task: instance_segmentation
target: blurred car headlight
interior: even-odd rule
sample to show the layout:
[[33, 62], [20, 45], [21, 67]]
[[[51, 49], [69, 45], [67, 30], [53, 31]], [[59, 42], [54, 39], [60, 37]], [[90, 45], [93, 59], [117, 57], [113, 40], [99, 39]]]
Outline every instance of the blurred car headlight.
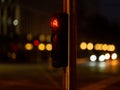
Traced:
[[95, 55], [91, 55], [90, 57], [90, 61], [96, 61], [97, 60], [97, 56]]
[[111, 59], [117, 59], [117, 55], [118, 54], [114, 53], [111, 55]]
[[105, 55], [100, 55], [98, 59], [98, 60], [102, 62], [103, 61], [105, 61]]
[[105, 54], [105, 58], [106, 60], [110, 59], [110, 54], [108, 53]]

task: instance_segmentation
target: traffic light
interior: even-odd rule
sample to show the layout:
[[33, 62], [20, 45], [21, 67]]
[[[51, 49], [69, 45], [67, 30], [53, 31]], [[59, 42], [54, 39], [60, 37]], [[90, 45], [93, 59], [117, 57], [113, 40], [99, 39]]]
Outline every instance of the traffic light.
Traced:
[[52, 28], [52, 33], [51, 37], [52, 47], [51, 55], [52, 59], [52, 66], [57, 68], [62, 67], [66, 67], [68, 64], [68, 14], [66, 13], [57, 13], [53, 15], [50, 21], [50, 25]]

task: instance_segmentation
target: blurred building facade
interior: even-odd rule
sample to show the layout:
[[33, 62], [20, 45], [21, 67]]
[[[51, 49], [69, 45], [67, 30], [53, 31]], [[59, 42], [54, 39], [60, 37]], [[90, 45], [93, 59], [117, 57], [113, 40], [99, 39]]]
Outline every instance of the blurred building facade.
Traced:
[[[43, 33], [41, 37], [40, 35], [42, 32], [42, 30], [40, 30], [44, 27], [45, 29], [47, 27], [45, 23], [46, 20], [45, 19], [44, 20], [45, 16], [43, 13], [41, 18], [41, 12], [35, 8], [31, 8], [31, 4], [30, 6], [26, 6], [26, 4], [22, 1], [24, 0], [0, 0], [0, 62], [36, 62], [40, 61], [40, 58], [48, 58], [49, 52], [48, 50], [50, 46], [50, 38], [48, 35], [44, 35], [44, 33]], [[30, 44], [32, 48], [31, 50], [27, 50], [25, 46], [28, 45], [27, 48], [31, 48], [29, 46]], [[44, 48], [41, 51], [41, 43]], [[31, 60], [34, 56], [35, 60]], [[43, 29], [44, 32], [46, 32], [46, 31], [47, 30]], [[41, 27], [42, 25], [43, 27]], [[36, 44], [37, 42], [37, 46]], [[46, 46], [46, 50], [45, 48]], [[40, 51], [39, 49], [40, 47]], [[27, 61], [28, 60], [30, 61]]]
[[19, 36], [20, 32], [20, 22], [19, 24], [20, 20], [20, 7], [17, 2], [17, 0], [0, 0], [0, 35], [4, 36], [8, 36], [12, 37], [13, 35], [17, 35], [18, 34]]
[[[38, 7], [36, 10], [35, 6], [33, 7], [31, 6], [30, 8], [30, 5], [26, 5], [24, 1], [23, 3], [23, 0], [0, 0], [0, 35], [12, 35], [13, 33], [16, 34], [27, 33], [31, 33], [37, 35], [39, 33], [48, 33], [46, 34], [50, 33], [49, 26], [49, 20], [48, 22], [50, 16], [48, 14], [45, 10], [45, 12], [42, 11], [42, 13]], [[80, 15], [80, 17], [84, 19], [84, 17], [96, 16], [94, 15], [98, 14], [98, 4], [99, 0], [78, 0], [79, 4], [78, 6]], [[61, 6], [62, 8], [62, 5]], [[81, 16], [82, 15], [84, 16]]]

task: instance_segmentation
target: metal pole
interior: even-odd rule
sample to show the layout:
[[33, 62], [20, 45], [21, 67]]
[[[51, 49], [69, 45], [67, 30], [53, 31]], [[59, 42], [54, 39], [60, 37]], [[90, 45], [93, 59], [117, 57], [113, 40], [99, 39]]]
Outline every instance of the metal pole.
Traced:
[[76, 65], [77, 51], [77, 30], [78, 28], [77, 23], [78, 25], [77, 18], [77, 0], [70, 0], [70, 90], [76, 90]]
[[76, 54], [77, 50], [77, 28], [78, 30], [77, 26], [78, 22], [77, 24], [77, 7], [76, 3], [77, 5], [77, 0], [63, 0], [63, 11], [68, 13], [68, 67], [67, 67], [63, 69], [64, 73], [63, 75], [64, 77], [64, 84], [63, 82], [64, 89], [62, 90], [76, 90], [76, 62], [77, 52]]
[[68, 66], [64, 68], [63, 69], [63, 90], [70, 90], [70, 0], [63, 0], [63, 12], [66, 12], [68, 15]]

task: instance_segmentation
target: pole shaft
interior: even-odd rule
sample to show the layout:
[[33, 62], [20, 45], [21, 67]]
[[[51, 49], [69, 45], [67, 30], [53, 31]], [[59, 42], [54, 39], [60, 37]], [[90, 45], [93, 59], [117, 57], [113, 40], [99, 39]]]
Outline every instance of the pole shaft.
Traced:
[[78, 28], [77, 23], [78, 25], [77, 20], [77, 0], [63, 0], [63, 11], [68, 13], [68, 67], [67, 67], [63, 69], [64, 71], [64, 83], [65, 85], [63, 90], [76, 90], [76, 66], [77, 50], [77, 30]]
[[76, 1], [78, 0], [70, 0], [70, 90], [76, 90], [76, 65], [77, 51], [77, 4], [76, 6], [77, 2]]

